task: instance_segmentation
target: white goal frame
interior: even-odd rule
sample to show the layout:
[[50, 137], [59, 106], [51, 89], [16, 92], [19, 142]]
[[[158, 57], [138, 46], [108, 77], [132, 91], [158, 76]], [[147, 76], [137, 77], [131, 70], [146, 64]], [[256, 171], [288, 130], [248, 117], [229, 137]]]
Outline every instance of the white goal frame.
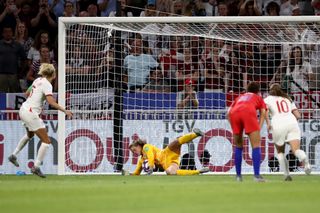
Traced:
[[[59, 17], [58, 26], [58, 33], [59, 37], [58, 42], [58, 62], [59, 60], [58, 69], [59, 73], [58, 78], [58, 86], [59, 90], [58, 95], [58, 103], [65, 108], [66, 89], [65, 80], [66, 75], [65, 71], [66, 65], [66, 59], [65, 55], [66, 49], [66, 28], [65, 24], [76, 24], [83, 23], [87, 24], [106, 23], [112, 24], [113, 23], [214, 23], [232, 23], [236, 24], [255, 23], [286, 23], [309, 22], [316, 22], [320, 23], [320, 16], [256, 16], [237, 16], [233, 17]], [[59, 143], [58, 150], [58, 175], [65, 175], [65, 116], [63, 112], [59, 111], [58, 114], [58, 139]], [[199, 35], [193, 34], [196, 36], [206, 37], [206, 35], [198, 33]], [[212, 35], [207, 35], [208, 37], [212, 37]]]

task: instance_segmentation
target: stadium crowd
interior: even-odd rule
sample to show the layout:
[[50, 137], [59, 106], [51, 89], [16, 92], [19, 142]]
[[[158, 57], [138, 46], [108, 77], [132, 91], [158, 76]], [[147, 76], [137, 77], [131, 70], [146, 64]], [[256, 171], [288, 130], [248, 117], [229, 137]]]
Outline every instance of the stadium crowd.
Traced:
[[[318, 46], [314, 45], [305, 46], [263, 45], [255, 45], [204, 38], [171, 36], [166, 42], [164, 37], [159, 36], [153, 39], [139, 34], [130, 34], [124, 42], [123, 65], [126, 69], [126, 88], [131, 92], [139, 91], [154, 92], [172, 92], [183, 91], [185, 84], [192, 84], [197, 91], [230, 92], [242, 92], [250, 79], [261, 82], [262, 90], [267, 88], [267, 83], [282, 81], [284, 73], [291, 73], [292, 77], [300, 86], [292, 85], [290, 91], [296, 91], [316, 89], [316, 85], [309, 82], [315, 82], [319, 55]], [[136, 16], [277, 16], [316, 15], [320, 14], [320, 1], [316, 0], [309, 1], [287, 0], [174, 0], [119, 0], [120, 7], [117, 11], [117, 0], [0, 0], [0, 28], [1, 32], [0, 51], [0, 93], [25, 91], [35, 78], [41, 63], [52, 63], [56, 68], [58, 63], [58, 40], [57, 25], [59, 17], [70, 17], [77, 16], [81, 17]], [[114, 45], [99, 46], [100, 39], [91, 33], [94, 28], [77, 25], [67, 35], [67, 52], [66, 73], [73, 73], [77, 75], [76, 79], [69, 79], [73, 88], [68, 88], [77, 92], [83, 87], [83, 82], [87, 82], [86, 91], [90, 91], [90, 82], [98, 82], [102, 86], [113, 87], [116, 76], [115, 55]], [[285, 32], [283, 36], [291, 36], [302, 42], [319, 40], [317, 27], [308, 27], [300, 26], [293, 32]], [[54, 85], [54, 91], [58, 89], [57, 80]], [[100, 79], [111, 79], [107, 82], [101, 82]], [[99, 31], [106, 34], [108, 31]], [[138, 65], [137, 61], [143, 62]]]

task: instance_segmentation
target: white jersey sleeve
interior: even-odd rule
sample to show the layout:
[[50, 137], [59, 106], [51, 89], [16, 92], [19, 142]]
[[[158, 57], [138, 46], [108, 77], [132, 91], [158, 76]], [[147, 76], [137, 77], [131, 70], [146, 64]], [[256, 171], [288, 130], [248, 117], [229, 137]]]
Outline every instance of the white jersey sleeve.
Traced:
[[43, 88], [43, 93], [45, 96], [49, 96], [51, 95], [52, 97], [53, 93], [53, 88], [50, 82], [49, 81], [45, 81], [44, 80], [43, 85], [42, 90]]

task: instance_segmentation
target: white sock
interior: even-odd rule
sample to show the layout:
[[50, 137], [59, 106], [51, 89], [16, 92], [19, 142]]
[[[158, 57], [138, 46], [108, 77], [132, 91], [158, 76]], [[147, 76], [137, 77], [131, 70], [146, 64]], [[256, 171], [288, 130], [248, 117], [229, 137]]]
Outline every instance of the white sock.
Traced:
[[42, 143], [38, 151], [37, 159], [36, 160], [34, 166], [36, 167], [40, 167], [41, 164], [45, 156], [46, 152], [49, 147], [49, 145], [50, 144]]
[[283, 171], [285, 176], [289, 176], [289, 169], [288, 162], [283, 153], [278, 153], [278, 159], [280, 167], [280, 171]]
[[21, 151], [31, 138], [29, 138], [27, 134], [23, 136], [20, 140], [16, 148], [13, 153], [13, 155], [17, 156], [17, 154]]
[[304, 151], [300, 149], [299, 149], [297, 150], [296, 150], [294, 154], [299, 160], [301, 162], [307, 163], [307, 157]]

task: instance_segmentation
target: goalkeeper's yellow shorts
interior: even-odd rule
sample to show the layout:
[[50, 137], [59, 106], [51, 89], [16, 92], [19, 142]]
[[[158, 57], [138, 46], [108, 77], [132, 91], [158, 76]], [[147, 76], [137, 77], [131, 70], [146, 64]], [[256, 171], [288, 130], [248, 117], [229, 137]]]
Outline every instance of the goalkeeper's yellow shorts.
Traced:
[[167, 147], [161, 151], [159, 159], [159, 162], [163, 169], [166, 170], [170, 165], [174, 163], [175, 164], [179, 165], [180, 163], [179, 159], [180, 155], [174, 152]]

